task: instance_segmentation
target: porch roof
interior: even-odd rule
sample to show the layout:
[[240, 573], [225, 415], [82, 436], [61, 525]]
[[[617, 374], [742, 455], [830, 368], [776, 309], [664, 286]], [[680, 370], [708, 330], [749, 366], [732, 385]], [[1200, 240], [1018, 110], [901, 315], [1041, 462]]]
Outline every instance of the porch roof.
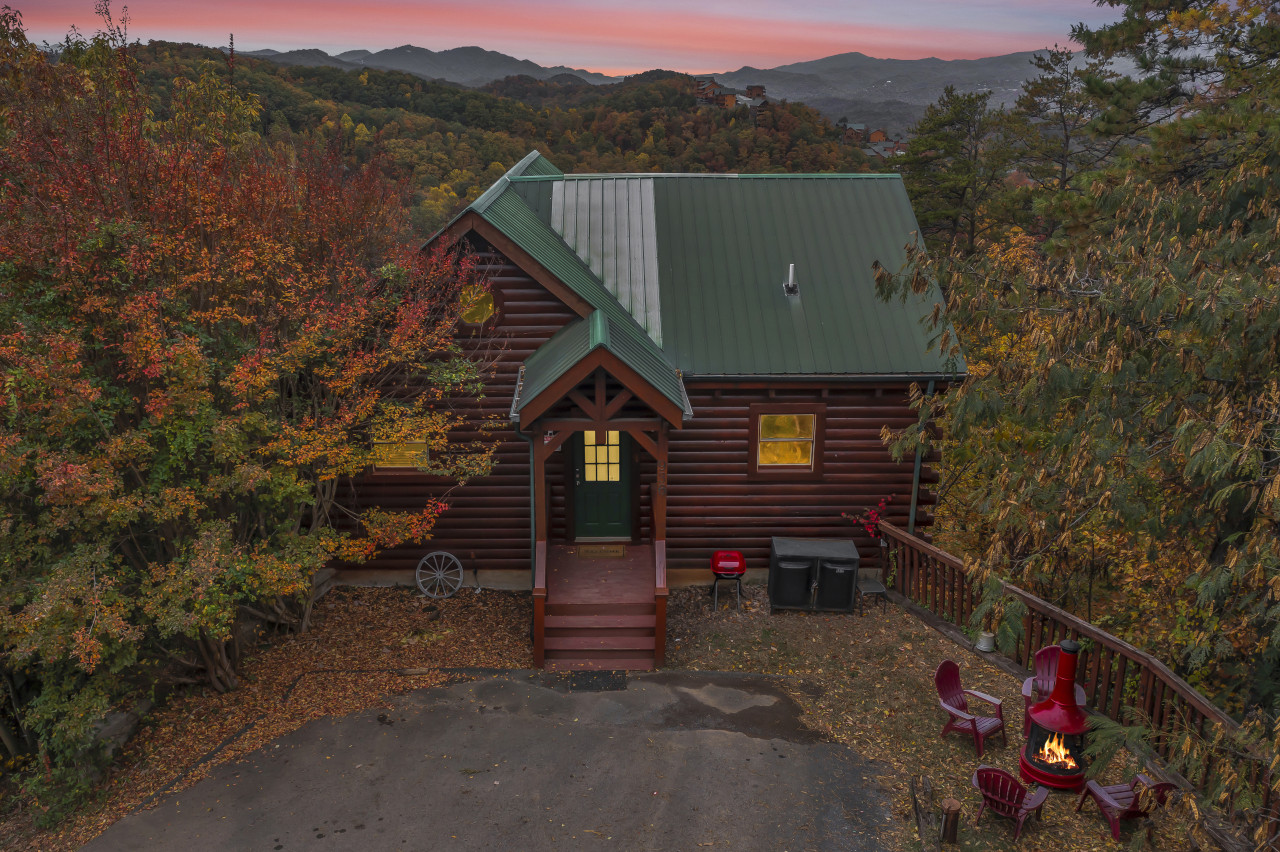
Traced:
[[690, 419], [693, 414], [679, 372], [667, 361], [649, 338], [633, 324], [618, 323], [598, 309], [589, 318], [571, 321], [526, 359], [521, 381], [517, 387], [511, 410], [512, 420], [518, 420], [521, 412], [597, 349], [604, 349], [633, 370], [641, 379], [682, 413], [682, 419]]

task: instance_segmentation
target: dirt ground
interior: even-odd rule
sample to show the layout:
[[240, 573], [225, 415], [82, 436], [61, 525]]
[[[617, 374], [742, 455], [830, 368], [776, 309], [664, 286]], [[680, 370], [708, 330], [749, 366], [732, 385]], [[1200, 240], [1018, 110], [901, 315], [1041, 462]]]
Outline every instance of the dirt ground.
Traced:
[[[770, 612], [763, 587], [748, 586], [741, 611], [721, 597], [721, 611], [714, 611], [704, 589], [675, 589], [669, 603], [667, 668], [766, 673], [795, 678], [793, 695], [805, 710], [804, 721], [825, 738], [849, 745], [874, 763], [880, 784], [893, 795], [897, 849], [918, 849], [907, 790], [912, 775], [928, 774], [940, 799], [950, 796], [962, 802], [961, 850], [1117, 850], [1143, 834], [1130, 828], [1117, 845], [1092, 803], [1074, 815], [1075, 796], [1051, 794], [1041, 822], [1029, 821], [1016, 848], [1012, 843], [1012, 823], [989, 815], [974, 829], [978, 798], [968, 781], [979, 761], [971, 743], [956, 735], [938, 739], [944, 718], [936, 703], [931, 674], [941, 659], [957, 659], [965, 685], [1003, 698], [1009, 732], [1008, 746], [990, 738], [983, 761], [1015, 772], [1021, 740], [1020, 684], [894, 605], [864, 615]], [[0, 849], [68, 850], [80, 847], [126, 813], [192, 785], [217, 766], [237, 759], [319, 717], [344, 715], [388, 704], [389, 696], [466, 677], [459, 669], [519, 669], [531, 667], [528, 594], [465, 590], [439, 605], [438, 616], [415, 590], [401, 588], [339, 588], [318, 604], [312, 632], [262, 645], [244, 664], [243, 688], [223, 696], [201, 688], [179, 695], [151, 714], [117, 762], [95, 801], [55, 831], [39, 831], [32, 822], [35, 803], [11, 796], [0, 816]], [[1156, 830], [1152, 849], [1188, 849], [1182, 827], [1166, 819]], [[1110, 784], [1126, 778], [1132, 770], [1112, 765], [1102, 777]]]
[[[1018, 774], [1018, 753], [1023, 743], [1021, 683], [950, 640], [899, 607], [867, 608], [865, 616], [780, 610], [771, 614], [765, 588], [747, 585], [741, 611], [721, 593], [719, 612], [714, 611], [705, 588], [673, 590], [669, 604], [667, 665], [672, 668], [773, 673], [797, 677], [794, 696], [806, 710], [806, 721], [823, 735], [849, 745], [880, 768], [879, 782], [893, 793], [899, 850], [920, 849], [910, 803], [909, 784], [912, 775], [928, 775], [939, 799], [954, 798], [962, 803], [959, 848], [965, 850], [1021, 850], [1025, 852], [1087, 852], [1123, 849], [1143, 840], [1142, 828], [1123, 828], [1120, 844], [1111, 838], [1108, 825], [1091, 801], [1075, 814], [1076, 795], [1052, 792], [1043, 809], [1043, 821], [1028, 820], [1015, 847], [1012, 822], [986, 813], [977, 827], [972, 824], [981, 800], [969, 781], [980, 762]], [[955, 733], [939, 738], [946, 717], [938, 706], [932, 675], [940, 661], [956, 659], [964, 685], [1002, 699], [1009, 744], [988, 736], [983, 757], [978, 759], [972, 742]], [[1184, 826], [1166, 818], [1154, 831], [1150, 848], [1167, 851], [1189, 849]], [[1126, 782], [1137, 767], [1114, 762], [1103, 773], [1104, 784]]]

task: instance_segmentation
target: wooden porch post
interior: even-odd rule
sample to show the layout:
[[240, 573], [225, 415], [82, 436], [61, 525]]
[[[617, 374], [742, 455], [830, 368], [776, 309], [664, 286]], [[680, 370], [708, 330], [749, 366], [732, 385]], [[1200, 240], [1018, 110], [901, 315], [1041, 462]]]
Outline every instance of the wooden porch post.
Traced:
[[652, 498], [653, 524], [653, 537], [655, 541], [666, 541], [666, 532], [668, 440], [668, 425], [664, 421], [659, 428], [655, 458], [656, 462], [656, 476]]
[[652, 498], [653, 516], [653, 542], [655, 557], [655, 633], [654, 662], [655, 668], [661, 668], [665, 661], [665, 628], [668, 593], [666, 574], [666, 536], [668, 445], [668, 424], [664, 421], [660, 426], [657, 438], [656, 474]]
[[534, 443], [532, 479], [535, 551], [533, 602], [534, 606], [534, 628], [533, 645], [534, 667], [543, 668], [545, 657], [546, 562], [548, 520], [547, 519], [545, 465], [549, 454], [540, 429], [534, 432]]

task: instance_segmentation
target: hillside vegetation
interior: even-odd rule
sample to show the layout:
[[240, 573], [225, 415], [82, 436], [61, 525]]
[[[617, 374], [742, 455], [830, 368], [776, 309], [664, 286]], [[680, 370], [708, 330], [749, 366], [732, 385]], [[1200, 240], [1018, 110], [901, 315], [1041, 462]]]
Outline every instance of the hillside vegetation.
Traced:
[[[1010, 580], [1154, 653], [1231, 713], [1256, 723], [1255, 754], [1272, 754], [1280, 701], [1280, 228], [1280, 125], [1280, 12], [1274, 3], [1185, 2], [1175, 6], [1114, 0], [1123, 15], [1114, 26], [1074, 32], [1091, 60], [1082, 67], [1065, 50], [1047, 54], [1013, 111], [991, 109], [986, 94], [949, 91], [926, 112], [900, 165], [931, 251], [907, 276], [882, 282], [892, 291], [938, 280], [948, 294], [948, 325], [936, 325], [940, 346], [965, 345], [967, 380], [920, 404], [922, 427], [904, 434], [901, 449], [914, 451], [918, 440], [941, 450], [947, 474], [939, 514], [946, 546], [967, 556], [971, 570], [991, 581], [982, 614], [1008, 644], [1021, 625], [1018, 603], [1000, 597], [998, 579]], [[1192, 734], [1176, 748], [1184, 775], [1194, 778], [1204, 753]], [[1135, 79], [1109, 75], [1102, 64], [1117, 56], [1138, 63]], [[941, 441], [923, 423], [937, 419]]]
[[190, 45], [155, 42], [131, 49], [158, 117], [168, 114], [174, 79], [195, 80], [202, 72], [221, 76], [242, 96], [256, 98], [261, 108], [253, 129], [267, 139], [284, 143], [304, 137], [336, 146], [352, 165], [376, 158], [387, 177], [404, 181], [411, 195], [414, 224], [421, 235], [435, 231], [461, 204], [473, 199], [530, 150], [539, 149], [565, 172], [807, 172], [868, 170], [865, 158], [855, 146], [843, 145], [835, 125], [804, 104], [770, 104], [753, 117], [747, 108], [728, 110], [696, 106], [689, 76], [659, 71], [634, 76], [621, 83], [592, 86], [570, 77], [543, 81], [528, 77], [509, 78], [475, 90], [424, 80], [403, 72], [288, 66]]

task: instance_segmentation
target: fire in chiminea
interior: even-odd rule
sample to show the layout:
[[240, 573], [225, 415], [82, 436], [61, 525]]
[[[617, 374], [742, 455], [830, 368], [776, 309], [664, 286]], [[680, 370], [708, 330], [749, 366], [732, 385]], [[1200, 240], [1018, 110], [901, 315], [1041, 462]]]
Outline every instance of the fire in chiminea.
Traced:
[[1080, 647], [1074, 640], [1064, 640], [1061, 644], [1056, 678], [1051, 694], [1030, 709], [1030, 729], [1020, 757], [1020, 770], [1024, 780], [1063, 790], [1077, 790], [1083, 785], [1086, 762], [1083, 754], [1088, 726], [1086, 714], [1076, 701], [1075, 677]]

